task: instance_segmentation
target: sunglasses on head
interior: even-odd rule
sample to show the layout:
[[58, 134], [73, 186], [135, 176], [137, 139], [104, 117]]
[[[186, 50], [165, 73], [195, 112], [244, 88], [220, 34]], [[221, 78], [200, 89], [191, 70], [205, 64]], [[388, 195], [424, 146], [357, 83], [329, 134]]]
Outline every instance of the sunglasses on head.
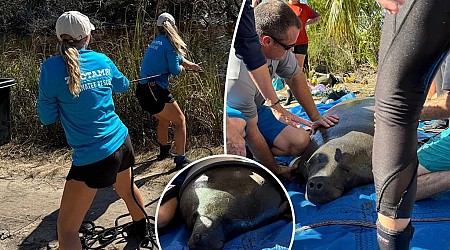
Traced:
[[268, 36], [270, 37], [277, 43], [282, 46], [285, 50], [289, 50], [295, 46], [295, 43], [290, 45], [287, 45], [281, 42], [275, 38], [269, 35]]

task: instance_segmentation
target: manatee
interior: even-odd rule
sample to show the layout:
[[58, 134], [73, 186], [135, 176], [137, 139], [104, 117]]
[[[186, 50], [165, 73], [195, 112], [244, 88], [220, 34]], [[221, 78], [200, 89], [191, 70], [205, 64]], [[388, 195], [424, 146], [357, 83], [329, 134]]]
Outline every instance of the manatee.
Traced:
[[367, 184], [373, 182], [372, 165], [372, 149], [374, 130], [374, 98], [355, 98], [338, 104], [326, 112], [327, 115], [335, 115], [339, 116], [339, 123], [329, 129], [321, 128], [311, 136], [311, 143], [300, 157], [293, 161], [299, 164], [300, 181], [306, 182], [306, 199], [315, 204], [322, 204], [327, 203], [340, 197], [345, 193], [355, 187]]
[[192, 167], [180, 191], [180, 208], [183, 220], [191, 233], [188, 243], [189, 249], [222, 249], [225, 243], [235, 237], [245, 232], [253, 230], [287, 215], [293, 216], [285, 193], [278, 182], [265, 170], [253, 163], [236, 158], [226, 157], [221, 159], [210, 159], [203, 161], [200, 165]]

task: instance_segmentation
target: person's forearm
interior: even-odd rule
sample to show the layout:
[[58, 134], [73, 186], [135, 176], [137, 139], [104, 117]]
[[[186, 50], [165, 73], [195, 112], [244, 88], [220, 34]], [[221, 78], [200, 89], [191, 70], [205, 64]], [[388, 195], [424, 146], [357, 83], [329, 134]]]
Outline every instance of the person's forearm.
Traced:
[[193, 65], [193, 63], [185, 58], [183, 60], [182, 66], [187, 67], [189, 67]]
[[314, 24], [319, 22], [321, 18], [319, 17], [321, 16], [317, 16], [317, 17], [310, 19], [306, 22], [306, 25]]
[[249, 70], [249, 74], [255, 84], [262, 95], [266, 101], [266, 105], [270, 106], [278, 101], [278, 97], [272, 85], [270, 74], [266, 63], [260, 67], [254, 70], [250, 71]]
[[247, 136], [246, 141], [252, 153], [260, 162], [263, 165], [273, 172], [275, 174], [279, 174], [279, 167], [275, 160], [275, 159], [267, 143], [262, 135], [258, 129], [253, 127], [249, 127]]
[[420, 117], [421, 120], [429, 120], [436, 119], [449, 118], [450, 116], [450, 92], [446, 91], [444, 94], [437, 98], [426, 102], [421, 112]]
[[394, 14], [398, 13], [398, 7], [399, 3], [401, 5], [406, 1], [404, 0], [376, 0], [381, 6], [392, 14]]
[[306, 81], [306, 78], [303, 72], [300, 72], [292, 78], [287, 81], [287, 83], [291, 89], [292, 92], [311, 120], [311, 121], [315, 121], [321, 117], [320, 113], [318, 111]]
[[416, 200], [421, 200], [432, 196], [438, 193], [443, 192], [450, 189], [450, 171], [440, 171], [436, 172], [432, 172], [417, 177], [417, 187]]

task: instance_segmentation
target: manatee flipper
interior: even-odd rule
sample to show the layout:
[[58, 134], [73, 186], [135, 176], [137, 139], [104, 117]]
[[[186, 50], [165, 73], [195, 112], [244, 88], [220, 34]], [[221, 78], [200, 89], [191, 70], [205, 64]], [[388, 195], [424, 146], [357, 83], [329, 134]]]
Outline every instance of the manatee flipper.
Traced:
[[275, 217], [282, 219], [290, 220], [290, 222], [293, 218], [292, 217], [292, 213], [290, 207], [290, 205], [288, 201], [283, 201], [278, 208], [277, 212], [277, 216]]

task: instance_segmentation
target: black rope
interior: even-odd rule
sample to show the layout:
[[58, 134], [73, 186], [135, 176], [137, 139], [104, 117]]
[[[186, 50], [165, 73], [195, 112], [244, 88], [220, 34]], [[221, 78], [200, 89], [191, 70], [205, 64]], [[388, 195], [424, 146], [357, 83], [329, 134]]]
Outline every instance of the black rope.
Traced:
[[[81, 228], [79, 232], [81, 236], [80, 237], [83, 249], [104, 249], [108, 245], [116, 241], [122, 240], [126, 240], [126, 238], [133, 234], [133, 222], [129, 222], [122, 224], [119, 223], [120, 220], [131, 215], [128, 213], [120, 216], [116, 218], [114, 227], [106, 228], [100, 226], [96, 226], [94, 222], [90, 221], [84, 221]], [[154, 234], [155, 224], [154, 226], [155, 217], [146, 215], [147, 224], [148, 236], [139, 243], [138, 249], [153, 249], [157, 248], [156, 238]], [[149, 206], [159, 200], [159, 196], [157, 199], [153, 200], [144, 206], [146, 207]]]
[[130, 83], [133, 83], [145, 80], [149, 80], [155, 78], [165, 75], [168, 75], [168, 73], [164, 74], [159, 74], [146, 77], [137, 79], [135, 80], [131, 80]]
[[[158, 74], [146, 77], [133, 80], [130, 81], [130, 83], [133, 83], [145, 80], [149, 80], [155, 78], [166, 75], [170, 75], [170, 73], [165, 73], [163, 74]], [[186, 72], [191, 72], [200, 74], [204, 74], [206, 72], [203, 70], [197, 70], [189, 69], [185, 69]], [[199, 64], [201, 64], [200, 62]]]
[[[79, 232], [83, 249], [93, 249], [91, 250], [103, 249], [108, 245], [115, 241], [124, 240], [129, 236], [133, 234], [133, 221], [121, 225], [118, 221], [124, 218], [130, 216], [130, 212], [117, 217], [115, 221], [115, 226], [110, 228], [105, 228], [100, 226], [96, 226], [94, 222], [90, 221], [85, 221], [83, 222]], [[155, 223], [154, 225], [155, 217], [148, 215], [145, 210], [139, 203], [134, 192], [134, 165], [131, 168], [131, 182], [130, 186], [133, 199], [144, 214], [147, 224], [147, 232], [146, 236], [139, 244], [138, 249], [158, 249], [156, 241], [156, 236], [154, 235]], [[148, 207], [158, 201], [160, 197], [158, 197], [147, 204], [143, 207]]]

